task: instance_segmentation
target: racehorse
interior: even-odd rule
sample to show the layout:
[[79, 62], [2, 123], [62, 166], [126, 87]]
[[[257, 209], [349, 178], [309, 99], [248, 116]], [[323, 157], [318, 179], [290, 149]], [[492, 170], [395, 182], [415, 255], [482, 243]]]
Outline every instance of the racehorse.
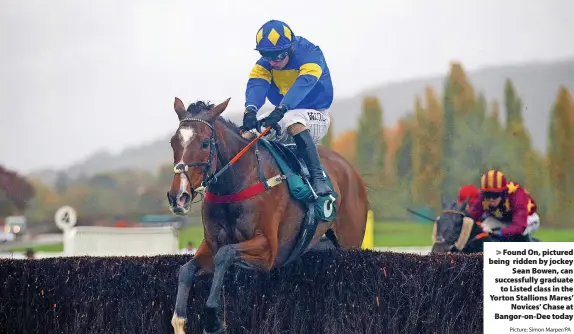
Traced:
[[[501, 240], [492, 236], [488, 233], [483, 231], [481, 225], [485, 224], [489, 225], [495, 229], [501, 228], [502, 224], [497, 220], [491, 217], [486, 217], [483, 222], [475, 222], [467, 216], [465, 210], [468, 203], [468, 199], [463, 202], [459, 205], [456, 202], [449, 204], [443, 199], [442, 204], [442, 212], [436, 220], [433, 227], [432, 238], [433, 243], [431, 253], [459, 252], [464, 253], [470, 253], [483, 252], [484, 246], [484, 242], [501, 242]], [[539, 239], [530, 237], [530, 242], [539, 242]]]
[[[174, 108], [179, 120], [179, 125], [171, 140], [174, 162], [174, 176], [167, 196], [171, 211], [177, 215], [187, 215], [194, 198], [199, 194], [206, 195], [202, 204], [202, 217], [204, 229], [204, 237], [192, 259], [180, 267], [177, 294], [172, 322], [175, 333], [185, 333], [186, 313], [190, 288], [195, 276], [201, 273], [213, 274], [209, 296], [205, 306], [205, 320], [204, 333], [223, 333], [224, 329], [218, 316], [224, 275], [231, 265], [268, 272], [286, 264], [313, 248], [325, 234], [337, 248], [360, 248], [364, 236], [369, 203], [365, 184], [355, 168], [340, 155], [326, 147], [318, 145], [319, 155], [326, 174], [337, 197], [319, 202], [315, 196], [315, 203], [297, 200], [296, 191], [290, 187], [306, 189], [300, 180], [305, 180], [305, 164], [291, 151], [296, 149], [264, 139], [261, 133], [253, 142], [243, 138], [240, 130], [236, 125], [220, 116], [229, 103], [230, 98], [216, 106], [200, 101], [190, 104], [187, 109], [177, 96], [174, 102]], [[329, 221], [317, 221], [313, 216], [334, 217], [334, 211], [337, 217]]]
[[483, 232], [480, 223], [474, 223], [474, 221], [466, 216], [465, 210], [469, 200], [467, 199], [459, 205], [457, 202], [449, 203], [443, 199], [442, 202], [442, 211], [436, 220], [433, 227], [432, 238], [433, 243], [431, 253], [460, 252], [466, 253], [483, 252], [483, 241], [493, 241], [487, 232]]

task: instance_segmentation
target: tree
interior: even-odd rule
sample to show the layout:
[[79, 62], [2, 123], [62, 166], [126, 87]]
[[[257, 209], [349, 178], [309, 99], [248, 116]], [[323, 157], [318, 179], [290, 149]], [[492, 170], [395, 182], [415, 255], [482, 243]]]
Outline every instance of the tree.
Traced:
[[[443, 138], [442, 142], [443, 150], [442, 170], [444, 174], [441, 189], [442, 196], [449, 198], [455, 198], [460, 184], [467, 180], [461, 180], [456, 174], [456, 170], [464, 170], [465, 158], [467, 156], [474, 158], [472, 154], [468, 155], [466, 144], [474, 142], [467, 135], [480, 135], [460, 127], [471, 125], [480, 117], [473, 117], [475, 108], [474, 90], [468, 81], [465, 73], [460, 63], [452, 63], [450, 72], [445, 83], [445, 91], [443, 99]], [[466, 142], [460, 138], [467, 134]], [[460, 148], [455, 151], [455, 145]]]
[[413, 116], [410, 115], [399, 120], [398, 127], [397, 136], [400, 143], [397, 149], [394, 160], [396, 164], [397, 176], [400, 179], [404, 180], [407, 185], [411, 183], [413, 178], [413, 157], [414, 133], [415, 121]]
[[531, 184], [534, 182], [531, 178], [533, 174], [532, 168], [535, 167], [531, 165], [534, 161], [531, 152], [532, 148], [530, 135], [524, 126], [523, 117], [523, 104], [511, 81], [508, 78], [505, 83], [505, 88], [504, 92], [505, 100], [504, 102], [506, 111], [506, 132], [514, 138], [515, 148], [517, 152], [519, 160], [513, 177], [524, 184]]
[[518, 95], [510, 79], [505, 80], [504, 95], [504, 101], [506, 112], [507, 131], [512, 133], [512, 124], [523, 124], [523, 117], [522, 112], [523, 104], [521, 99]]
[[352, 163], [356, 164], [356, 156], [357, 136], [356, 131], [348, 131], [343, 133], [338, 137], [334, 140], [332, 145], [333, 150], [340, 154]]
[[34, 199], [30, 201], [29, 205], [25, 213], [28, 219], [32, 222], [43, 222], [49, 220], [51, 221], [55, 212], [60, 206], [64, 204], [58, 192], [42, 182], [41, 180], [35, 179], [30, 180], [35, 190], [35, 195]]
[[382, 214], [388, 211], [388, 198], [385, 187], [388, 183], [385, 177], [386, 144], [384, 136], [383, 117], [383, 111], [381, 105], [376, 97], [369, 96], [364, 98], [362, 113], [359, 120], [359, 127], [357, 132], [356, 151], [356, 165], [363, 179], [368, 186], [367, 190], [370, 203], [375, 214]]
[[443, 136], [441, 107], [432, 89], [428, 87], [425, 92], [427, 110], [422, 107], [420, 99], [417, 97], [415, 104], [415, 123], [413, 129], [413, 155], [412, 153], [413, 179], [411, 185], [411, 192], [414, 203], [418, 205], [427, 205], [437, 210], [441, 207], [440, 191], [443, 176], [442, 167], [442, 136]]
[[562, 86], [560, 88], [551, 112], [548, 155], [549, 161], [549, 175], [553, 189], [554, 199], [553, 214], [553, 218], [559, 223], [565, 224], [569, 222], [574, 214], [574, 102], [570, 93], [566, 87]]
[[64, 194], [68, 188], [71, 181], [67, 173], [63, 171], [61, 171], [57, 173], [54, 184], [55, 191], [59, 194]]
[[359, 127], [357, 133], [356, 163], [359, 169], [364, 175], [374, 176], [376, 179], [378, 175], [384, 168], [384, 161], [386, 145], [383, 135], [383, 112], [377, 97], [365, 97], [363, 101], [363, 110], [359, 120]]
[[36, 195], [33, 187], [26, 179], [15, 172], [7, 169], [0, 165], [0, 216], [8, 216], [14, 214], [21, 214], [26, 210], [29, 201]]
[[493, 100], [490, 104], [490, 115], [487, 119], [488, 126], [492, 131], [495, 136], [498, 136], [502, 130], [502, 126], [500, 120], [500, 105], [498, 101], [497, 100]]

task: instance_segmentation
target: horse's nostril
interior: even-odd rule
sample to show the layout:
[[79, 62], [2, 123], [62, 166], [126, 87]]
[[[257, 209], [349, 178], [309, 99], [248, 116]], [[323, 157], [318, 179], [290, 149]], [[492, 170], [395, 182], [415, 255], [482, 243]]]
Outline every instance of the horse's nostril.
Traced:
[[191, 198], [190, 194], [189, 194], [186, 192], [185, 192], [181, 194], [178, 199], [178, 203], [183, 206], [183, 205], [187, 205], [190, 202]]

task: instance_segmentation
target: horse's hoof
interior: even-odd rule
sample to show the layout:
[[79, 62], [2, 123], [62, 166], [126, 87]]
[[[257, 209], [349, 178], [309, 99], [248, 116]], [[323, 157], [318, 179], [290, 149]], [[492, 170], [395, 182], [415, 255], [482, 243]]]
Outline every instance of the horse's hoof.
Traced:
[[203, 333], [204, 334], [225, 334], [226, 332], [222, 325], [219, 329], [213, 332], [207, 332], [204, 328]]
[[173, 318], [172, 316], [171, 324], [174, 330], [174, 334], [185, 334], [185, 324], [186, 320], [185, 318], [177, 317], [174, 312]]

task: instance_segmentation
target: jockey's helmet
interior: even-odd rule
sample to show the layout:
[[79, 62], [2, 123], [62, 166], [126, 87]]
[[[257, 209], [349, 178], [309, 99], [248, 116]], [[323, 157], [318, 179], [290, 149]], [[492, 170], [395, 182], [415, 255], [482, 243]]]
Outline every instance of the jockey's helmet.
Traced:
[[488, 171], [482, 175], [480, 185], [480, 189], [484, 198], [494, 198], [501, 197], [505, 195], [507, 191], [507, 180], [505, 176], [501, 171], [492, 169]]
[[295, 36], [289, 26], [284, 22], [277, 20], [270, 20], [262, 25], [256, 35], [256, 46], [255, 50], [259, 51], [262, 57], [269, 60], [276, 61], [282, 61], [287, 55], [292, 46]]

